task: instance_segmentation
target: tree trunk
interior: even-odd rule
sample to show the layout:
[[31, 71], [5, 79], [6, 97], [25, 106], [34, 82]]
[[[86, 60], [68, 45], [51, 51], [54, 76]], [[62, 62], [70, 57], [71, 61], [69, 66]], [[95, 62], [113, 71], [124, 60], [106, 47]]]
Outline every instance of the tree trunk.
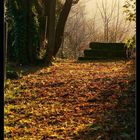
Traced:
[[53, 56], [55, 57], [61, 45], [64, 31], [65, 26], [69, 13], [72, 6], [73, 0], [66, 0], [66, 1], [60, 14], [60, 16], [57, 24], [55, 38], [55, 47], [53, 52]]
[[54, 50], [54, 47], [55, 43], [54, 45], [55, 41], [54, 43], [55, 39], [55, 14], [56, 4], [56, 0], [52, 0], [48, 3], [49, 5], [48, 20], [48, 29], [47, 27], [48, 34], [47, 32], [48, 39], [48, 43], [46, 55], [46, 60], [48, 64], [51, 64], [52, 59]]
[[26, 16], [26, 21], [27, 27], [26, 32], [27, 30], [26, 35], [27, 40], [26, 38], [27, 41], [26, 44], [28, 46], [27, 49], [27, 51], [30, 64], [31, 63], [34, 61], [33, 56], [34, 51], [33, 53], [34, 49], [33, 51], [33, 42], [32, 44], [33, 37], [32, 33], [30, 31], [31, 28], [30, 28], [32, 20], [32, 13], [31, 8], [32, 4], [32, 0], [26, 0], [27, 11]]
[[8, 34], [8, 24], [6, 20], [4, 22], [4, 42], [5, 40], [4, 44], [5, 42], [4, 49], [4, 80], [6, 80], [6, 73], [7, 69], [6, 71], [7, 59], [7, 48]]

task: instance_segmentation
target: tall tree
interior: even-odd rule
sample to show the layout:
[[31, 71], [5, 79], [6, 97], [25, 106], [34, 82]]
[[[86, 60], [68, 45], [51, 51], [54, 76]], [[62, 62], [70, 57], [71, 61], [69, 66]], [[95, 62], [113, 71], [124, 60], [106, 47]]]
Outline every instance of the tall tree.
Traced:
[[47, 33], [48, 27], [48, 17], [50, 2], [52, 1], [48, 0], [43, 1], [45, 0], [35, 0], [35, 8], [37, 12], [35, 12], [39, 15], [37, 15], [37, 19], [39, 23], [38, 32], [39, 37], [38, 50], [38, 56], [41, 57], [40, 59], [44, 60], [42, 61], [46, 60], [42, 58], [42, 53], [41, 55], [42, 50], [45, 50], [47, 46], [46, 40], [48, 40], [48, 31]]
[[[56, 0], [25, 0], [12, 0], [14, 1], [9, 0], [9, 14], [13, 22], [13, 29], [14, 37], [11, 44], [13, 44], [13, 45], [15, 49], [16, 58], [18, 61], [18, 63], [25, 64], [45, 62], [50, 63], [52, 59], [53, 56], [55, 56], [59, 49], [62, 42], [62, 38], [67, 18], [69, 14], [71, 8], [73, 4], [77, 4], [78, 0], [66, 0], [63, 6], [59, 16], [57, 16], [57, 25], [55, 25], [56, 17]], [[40, 53], [42, 49], [45, 52], [41, 58], [40, 57]]]
[[65, 36], [64, 40], [65, 46], [64, 44], [65, 56], [66, 56], [70, 58], [72, 58], [77, 59], [77, 58], [80, 54], [80, 50], [79, 52], [80, 46], [84, 43], [85, 43], [86, 34], [85, 33], [86, 20], [87, 18], [85, 16], [85, 5], [84, 5], [81, 3], [79, 3], [79, 4], [75, 6], [71, 9], [69, 17], [68, 17], [65, 29], [64, 38]]
[[[18, 0], [11, 1], [9, 0], [8, 10], [12, 21], [13, 21], [13, 27], [14, 38], [12, 44], [14, 44], [15, 51], [16, 55], [16, 60], [18, 60], [17, 64], [18, 63], [23, 64], [27, 64], [39, 62], [44, 62], [43, 59], [39, 59], [39, 53], [41, 49], [45, 46], [46, 48], [45, 40], [46, 42], [46, 38], [48, 38], [48, 33], [50, 37], [52, 33], [50, 30], [54, 29], [52, 27], [52, 26], [55, 27], [55, 25], [53, 24], [51, 19], [53, 18], [54, 20], [55, 16], [55, 11], [54, 12], [53, 17], [50, 13], [52, 12], [52, 6], [54, 7], [53, 9], [55, 10], [55, 0], [54, 1], [46, 0], [47, 1], [41, 0], [29, 0], [31, 1], [26, 0], [22, 0], [18, 1]], [[47, 25], [47, 29], [49, 29], [49, 32], [45, 33], [46, 27], [46, 17], [51, 17], [47, 19], [49, 19], [51, 23]], [[55, 41], [49, 41], [50, 43]]]
[[50, 64], [52, 60], [54, 49], [54, 47], [55, 43], [54, 45], [55, 41], [55, 14], [56, 4], [56, 0], [51, 0], [51, 2], [49, 4], [49, 9], [50, 7], [48, 14], [48, 22], [49, 20], [48, 27], [48, 44], [46, 56], [47, 60], [47, 63]]
[[18, 61], [17, 63], [22, 64], [27, 64], [34, 63], [36, 60], [37, 59], [36, 54], [36, 49], [38, 45], [38, 35], [37, 37], [38, 31], [37, 22], [35, 18], [36, 18], [36, 16], [34, 10], [34, 0], [29, 0], [31, 1], [26, 0], [22, 0], [18, 1], [19, 0], [12, 0], [14, 1], [9, 0], [8, 3], [8, 13], [11, 19], [12, 23], [12, 32], [14, 37], [11, 44], [12, 44], [15, 51], [14, 50], [17, 62]]
[[55, 57], [61, 45], [63, 38], [64, 30], [67, 19], [72, 6], [74, 6], [72, 5], [78, 3], [79, 0], [66, 0], [63, 7], [62, 8], [58, 21], [56, 28], [55, 39], [55, 46], [53, 54], [54, 58]]
[[97, 4], [97, 7], [101, 16], [101, 18], [103, 22], [103, 26], [104, 32], [103, 30], [104, 38], [103, 40], [106, 42], [119, 42], [124, 40], [130, 31], [130, 23], [125, 20], [124, 16], [121, 12], [121, 8], [122, 8], [120, 1], [121, 0], [112, 0], [109, 6], [108, 2], [109, 4], [109, 1], [107, 0], [101, 0], [97, 1], [100, 2], [100, 6], [98, 2]]

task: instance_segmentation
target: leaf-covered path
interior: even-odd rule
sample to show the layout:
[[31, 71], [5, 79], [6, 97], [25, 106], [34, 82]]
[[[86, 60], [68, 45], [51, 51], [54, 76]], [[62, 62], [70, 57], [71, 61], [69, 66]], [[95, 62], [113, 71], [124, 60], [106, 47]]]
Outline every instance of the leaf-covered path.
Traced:
[[112, 62], [75, 63], [67, 61], [62, 63], [57, 62], [52, 66], [48, 68], [44, 68], [26, 76], [19, 80], [14, 80], [7, 82], [5, 89], [5, 140], [134, 140], [135, 130], [135, 65], [131, 62], [124, 63], [124, 61]]

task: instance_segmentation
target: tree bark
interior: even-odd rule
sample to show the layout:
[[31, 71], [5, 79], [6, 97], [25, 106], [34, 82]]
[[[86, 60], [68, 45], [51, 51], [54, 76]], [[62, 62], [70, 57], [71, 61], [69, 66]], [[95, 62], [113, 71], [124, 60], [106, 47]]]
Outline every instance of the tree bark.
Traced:
[[50, 65], [52, 60], [54, 49], [54, 47], [55, 43], [54, 45], [55, 41], [54, 43], [55, 39], [55, 14], [56, 4], [56, 0], [52, 0], [48, 3], [49, 5], [48, 20], [48, 29], [47, 27], [48, 34], [47, 32], [48, 39], [48, 43], [46, 55], [46, 60], [48, 64], [49, 65]]
[[4, 22], [4, 42], [5, 40], [4, 44], [5, 42], [4, 49], [4, 80], [6, 80], [6, 73], [7, 69], [6, 71], [7, 59], [7, 49], [8, 35], [8, 24], [6, 20]]
[[32, 4], [32, 0], [28, 1], [30, 0], [26, 0], [27, 11], [26, 16], [26, 21], [27, 27], [26, 32], [27, 30], [26, 35], [27, 40], [26, 38], [27, 41], [26, 44], [27, 42], [27, 51], [30, 64], [31, 63], [35, 62], [34, 61], [34, 59], [33, 52], [34, 54], [33, 44], [32, 40], [33, 40], [32, 36], [33, 36], [31, 32], [30, 33], [30, 28], [32, 20], [32, 13], [31, 8]]
[[66, 1], [60, 14], [60, 16], [57, 24], [55, 38], [55, 47], [53, 52], [53, 56], [55, 57], [61, 45], [63, 37], [65, 25], [70, 11], [73, 3], [73, 0], [66, 0]]

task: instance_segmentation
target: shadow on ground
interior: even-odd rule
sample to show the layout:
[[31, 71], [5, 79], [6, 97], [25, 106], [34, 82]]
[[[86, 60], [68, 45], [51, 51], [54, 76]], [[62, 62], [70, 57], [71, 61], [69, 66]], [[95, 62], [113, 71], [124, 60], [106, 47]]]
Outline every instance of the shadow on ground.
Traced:
[[[73, 138], [72, 140], [135, 140], [135, 127], [136, 123], [135, 116], [135, 93], [135, 80], [130, 80], [128, 84], [127, 85], [127, 90], [121, 92], [120, 96], [118, 96], [117, 100], [118, 100], [116, 105], [113, 107], [109, 109], [105, 110], [101, 113], [100, 114], [100, 118], [98, 122], [95, 123], [97, 124], [92, 124], [88, 126], [83, 130], [79, 131]], [[102, 100], [104, 100], [105, 103], [107, 99], [105, 95]], [[92, 100], [90, 101], [93, 102], [97, 100]], [[92, 112], [91, 116], [94, 115]], [[118, 83], [121, 84], [123, 83]], [[107, 88], [109, 87], [104, 87]], [[102, 93], [105, 94], [107, 93]]]
[[29, 74], [32, 74], [40, 70], [45, 67], [48, 67], [45, 65], [40, 65], [36, 66], [32, 65], [33, 64], [23, 66], [21, 65], [17, 65], [13, 63], [8, 63], [6, 68], [7, 76], [8, 79], [18, 79], [23, 77], [21, 76], [25, 76]]

